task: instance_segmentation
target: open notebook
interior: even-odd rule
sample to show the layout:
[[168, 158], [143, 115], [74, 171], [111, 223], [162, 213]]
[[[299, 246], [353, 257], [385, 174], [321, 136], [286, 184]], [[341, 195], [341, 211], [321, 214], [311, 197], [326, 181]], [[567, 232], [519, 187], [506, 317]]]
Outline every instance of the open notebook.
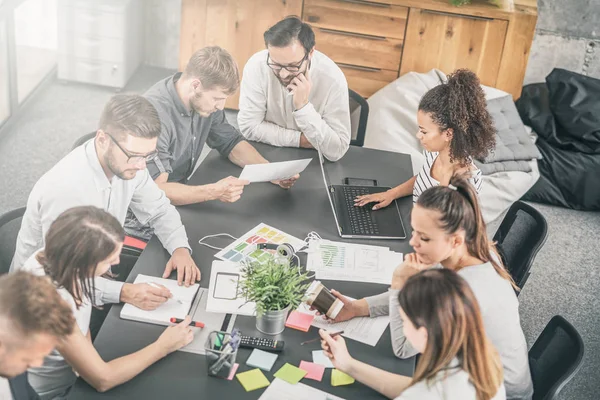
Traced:
[[195, 284], [188, 287], [178, 285], [177, 281], [168, 279], [138, 274], [134, 282], [135, 284], [142, 283], [154, 283], [162, 285], [168, 288], [174, 296], [156, 309], [151, 311], [142, 310], [130, 304], [125, 304], [120, 313], [120, 318], [136, 321], [168, 326], [171, 325], [170, 320], [173, 317], [182, 319], [190, 313], [199, 285]]

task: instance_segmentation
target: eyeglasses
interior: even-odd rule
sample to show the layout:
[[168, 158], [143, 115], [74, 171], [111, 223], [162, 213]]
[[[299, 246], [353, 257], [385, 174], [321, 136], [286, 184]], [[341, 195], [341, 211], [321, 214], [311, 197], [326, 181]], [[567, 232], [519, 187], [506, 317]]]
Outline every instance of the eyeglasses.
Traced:
[[276, 63], [271, 63], [270, 60], [270, 55], [267, 56], [267, 64], [275, 73], [279, 73], [282, 69], [284, 69], [289, 72], [294, 73], [299, 72], [302, 65], [307, 59], [309, 54], [305, 52], [305, 55], [302, 60], [298, 63], [297, 64], [284, 66]]
[[113, 142], [128, 158], [126, 163], [132, 164], [136, 164], [142, 161], [142, 160], [146, 163], [154, 160], [158, 153], [154, 151], [145, 155], [138, 155], [132, 154], [122, 147], [112, 135], [107, 132], [105, 132]]

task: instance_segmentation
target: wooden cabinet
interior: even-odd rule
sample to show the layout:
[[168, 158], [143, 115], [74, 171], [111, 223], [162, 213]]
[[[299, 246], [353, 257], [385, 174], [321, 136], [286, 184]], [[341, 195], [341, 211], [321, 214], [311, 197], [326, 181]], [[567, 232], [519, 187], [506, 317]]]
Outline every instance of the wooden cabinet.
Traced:
[[[206, 45], [219, 45], [231, 51], [241, 70], [249, 57], [264, 47], [263, 36], [264, 31], [287, 15], [298, 15], [313, 27], [316, 37], [316, 48], [330, 57], [339, 65], [346, 76], [350, 88], [367, 97], [406, 72], [426, 72], [435, 67], [448, 74], [458, 68], [468, 68], [477, 73], [483, 83], [511, 93], [516, 100], [520, 94], [537, 18], [537, 0], [504, 0], [504, 6], [497, 7], [484, 0], [475, 0], [469, 6], [455, 7], [446, 0], [183, 0], [181, 37], [180, 68], [184, 67], [193, 52]], [[239, 94], [228, 99], [227, 108], [237, 108]]]
[[[288, 15], [300, 15], [302, 11], [302, 0], [182, 0], [182, 14], [180, 48], [179, 69], [183, 70], [192, 54], [200, 48], [211, 45], [218, 45], [229, 51], [236, 61], [241, 73], [247, 61], [254, 53], [265, 48], [263, 34], [267, 29]], [[239, 90], [227, 100], [226, 108], [238, 109]]]

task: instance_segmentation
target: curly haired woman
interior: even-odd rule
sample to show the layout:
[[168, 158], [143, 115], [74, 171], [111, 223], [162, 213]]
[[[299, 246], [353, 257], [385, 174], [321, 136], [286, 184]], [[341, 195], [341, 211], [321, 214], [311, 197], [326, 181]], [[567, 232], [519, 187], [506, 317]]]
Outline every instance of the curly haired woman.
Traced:
[[374, 210], [388, 206], [394, 200], [412, 194], [414, 204], [422, 192], [431, 187], [440, 185], [447, 186], [451, 177], [457, 174], [470, 173], [470, 182], [479, 193], [482, 183], [481, 172], [473, 162], [473, 158], [484, 159], [495, 146], [495, 130], [492, 119], [488, 111], [484, 93], [478, 78], [471, 70], [459, 69], [448, 76], [447, 81], [429, 90], [422, 98], [418, 107], [417, 120], [419, 127], [417, 137], [424, 149], [425, 162], [418, 174], [407, 181], [383, 193], [360, 196], [355, 199], [355, 206], [364, 206], [370, 203], [375, 203]]

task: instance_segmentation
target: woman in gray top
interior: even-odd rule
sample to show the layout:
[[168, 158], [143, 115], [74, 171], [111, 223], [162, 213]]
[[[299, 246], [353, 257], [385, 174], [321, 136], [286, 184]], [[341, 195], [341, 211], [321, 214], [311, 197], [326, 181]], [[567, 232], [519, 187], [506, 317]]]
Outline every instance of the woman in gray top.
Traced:
[[398, 304], [396, 308], [403, 322], [403, 328], [406, 338], [421, 356], [412, 379], [384, 371], [354, 359], [350, 355], [341, 336], [333, 338], [324, 330], [320, 331], [324, 353], [330, 358], [335, 367], [376, 390], [389, 398], [400, 400], [441, 400], [450, 399], [473, 400], [506, 400], [501, 361], [486, 335], [477, 301], [473, 292], [465, 280], [451, 270], [433, 269], [420, 272], [413, 276], [415, 269], [410, 266], [394, 276], [394, 280], [403, 285], [404, 289], [395, 295]]
[[[469, 284], [479, 303], [487, 335], [500, 354], [504, 369], [504, 380], [508, 399], [532, 399], [533, 388], [528, 361], [527, 344], [521, 327], [514, 282], [500, 261], [493, 244], [488, 240], [476, 193], [464, 176], [453, 176], [448, 186], [435, 186], [423, 192], [414, 207], [411, 215], [412, 235], [410, 243], [416, 253], [407, 255], [403, 264], [396, 269], [394, 275], [418, 270], [440, 264], [444, 267], [458, 272]], [[408, 343], [403, 332], [403, 323], [398, 311], [398, 293], [403, 286], [393, 280], [388, 292], [380, 295], [353, 301], [349, 301], [339, 293], [334, 292], [345, 304], [336, 321], [346, 320], [358, 316], [369, 316], [390, 315], [390, 327], [394, 352], [399, 358], [407, 358], [417, 354], [416, 349]]]

